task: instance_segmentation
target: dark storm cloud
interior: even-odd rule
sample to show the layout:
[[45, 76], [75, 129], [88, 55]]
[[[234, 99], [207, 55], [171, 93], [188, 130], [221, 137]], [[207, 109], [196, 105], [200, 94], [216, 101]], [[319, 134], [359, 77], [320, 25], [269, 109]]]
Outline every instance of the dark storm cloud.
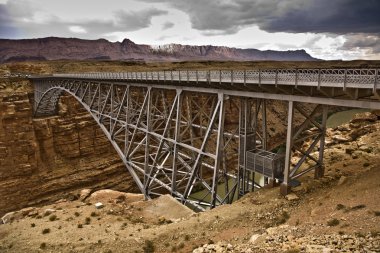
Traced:
[[352, 34], [354, 35], [350, 35], [346, 36], [347, 41], [343, 44], [342, 49], [347, 50], [364, 49], [368, 49], [373, 53], [378, 54], [376, 53], [380, 53], [380, 35], [357, 34]]
[[9, 12], [7, 7], [6, 4], [1, 4], [0, 2], [0, 38], [7, 38], [17, 36], [18, 33], [18, 29], [13, 25], [13, 20], [12, 16]]
[[203, 31], [207, 34], [223, 33], [228, 34], [236, 33], [240, 29], [248, 26], [257, 25], [263, 30], [270, 32], [281, 32], [302, 33], [306, 32], [319, 33], [333, 33], [337, 34], [356, 33], [375, 33], [380, 32], [380, 1], [376, 0], [312, 0], [308, 1], [300, 0], [218, 0], [195, 0], [191, 1], [185, 0], [143, 0], [146, 2], [158, 2], [167, 3], [171, 6], [187, 13], [190, 17], [193, 28]]
[[151, 25], [151, 21], [153, 17], [168, 14], [168, 12], [154, 8], [150, 8], [150, 9], [139, 11], [130, 11], [128, 12], [121, 10], [115, 12], [115, 16], [117, 23], [115, 28], [119, 27], [121, 29], [124, 31], [129, 31], [138, 30], [144, 28], [145, 28]]

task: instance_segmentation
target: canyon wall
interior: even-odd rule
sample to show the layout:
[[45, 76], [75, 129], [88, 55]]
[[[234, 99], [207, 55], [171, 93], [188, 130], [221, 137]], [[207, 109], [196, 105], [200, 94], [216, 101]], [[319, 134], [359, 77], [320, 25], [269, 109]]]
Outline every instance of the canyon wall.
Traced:
[[53, 117], [41, 119], [33, 119], [32, 110], [32, 95], [25, 92], [0, 93], [0, 216], [9, 211], [19, 209], [26, 206], [42, 204], [70, 196], [78, 190], [86, 187], [93, 188], [111, 188], [124, 191], [134, 192], [137, 188], [125, 168], [125, 167], [101, 130], [89, 114], [71, 97], [62, 97], [60, 108], [60, 115]]

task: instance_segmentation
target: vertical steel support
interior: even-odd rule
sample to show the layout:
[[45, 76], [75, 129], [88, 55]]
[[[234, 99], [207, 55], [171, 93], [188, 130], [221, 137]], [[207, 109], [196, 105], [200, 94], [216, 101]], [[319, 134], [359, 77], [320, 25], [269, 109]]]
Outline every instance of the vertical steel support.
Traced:
[[[148, 87], [147, 92], [147, 103], [146, 110], [147, 126], [146, 124], [147, 131], [145, 139], [145, 155], [144, 174], [144, 185], [147, 185], [147, 183], [149, 179], [149, 163], [150, 159], [149, 158], [150, 154], [149, 150], [150, 142], [151, 122], [151, 114], [152, 100], [151, 87]], [[149, 191], [146, 187], [144, 192], [145, 198], [145, 199], [149, 199]], [[141, 109], [144, 110], [144, 108]]]
[[319, 178], [324, 176], [324, 165], [323, 161], [324, 155], [325, 142], [326, 130], [327, 129], [326, 127], [328, 112], [328, 107], [327, 105], [323, 105], [322, 108], [322, 125], [320, 142], [319, 151], [318, 167], [315, 170], [315, 178]]
[[172, 183], [171, 187], [172, 193], [173, 194], [177, 191], [177, 187], [176, 183], [177, 179], [177, 175], [178, 147], [178, 142], [180, 142], [180, 134], [181, 114], [182, 100], [183, 96], [182, 93], [182, 89], [178, 89], [176, 90], [177, 94], [176, 117], [174, 135], [174, 144], [173, 151], [172, 172]]
[[224, 94], [222, 93], [218, 93], [219, 113], [218, 121], [218, 125], [216, 145], [216, 156], [214, 166], [213, 182], [212, 186], [211, 197], [212, 195], [211, 202], [211, 208], [214, 208], [216, 206], [217, 192], [218, 181], [219, 171], [221, 168], [223, 158], [224, 144], [224, 121], [225, 113], [224, 98]]
[[289, 188], [289, 181], [290, 177], [289, 176], [290, 172], [291, 160], [293, 141], [293, 136], [292, 138], [293, 128], [294, 108], [294, 102], [289, 100], [288, 105], [288, 115], [287, 132], [286, 145], [285, 162], [284, 175], [284, 179], [281, 185], [280, 190], [281, 194], [283, 195], [287, 195], [290, 189]]
[[267, 114], [266, 105], [266, 101], [264, 98], [262, 101], [262, 106], [261, 104], [262, 110], [262, 148], [265, 150], [267, 150]]
[[125, 156], [127, 155], [127, 151], [129, 144], [129, 128], [130, 116], [132, 112], [130, 106], [130, 85], [127, 85], [127, 89], [126, 100], [125, 105], [126, 103], [126, 109], [125, 127], [124, 144], [124, 148], [123, 152]]

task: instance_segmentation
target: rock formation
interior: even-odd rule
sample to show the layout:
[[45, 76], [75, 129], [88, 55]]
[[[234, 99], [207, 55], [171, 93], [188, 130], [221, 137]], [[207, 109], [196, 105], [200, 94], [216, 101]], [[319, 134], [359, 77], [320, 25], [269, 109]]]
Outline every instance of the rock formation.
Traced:
[[71, 38], [65, 38], [47, 37], [49, 38], [16, 40], [0, 39], [0, 62], [55, 60], [113, 60], [136, 61], [180, 61], [197, 60], [208, 61], [212, 60], [253, 61], [273, 60], [278, 61], [310, 61], [317, 60], [309, 55], [305, 50], [285, 51], [274, 51], [270, 50], [262, 51], [255, 49], [242, 49], [208, 45], [206, 46], [192, 46], [188, 45], [172, 44], [161, 46], [154, 46], [136, 44], [126, 38], [121, 42], [110, 42], [104, 39], [94, 40], [86, 40]]
[[116, 153], [109, 143], [105, 136], [90, 115], [78, 105], [76, 108], [74, 101], [66, 97], [61, 100], [65, 103], [71, 103], [70, 110], [61, 106], [60, 114], [65, 114], [65, 117], [53, 117], [41, 119], [33, 119], [30, 96], [25, 92], [11, 94], [0, 94], [0, 194], [2, 201], [0, 201], [0, 214], [30, 205], [34, 205], [59, 199], [70, 193], [85, 187], [98, 188], [110, 188], [134, 192], [135, 185]]

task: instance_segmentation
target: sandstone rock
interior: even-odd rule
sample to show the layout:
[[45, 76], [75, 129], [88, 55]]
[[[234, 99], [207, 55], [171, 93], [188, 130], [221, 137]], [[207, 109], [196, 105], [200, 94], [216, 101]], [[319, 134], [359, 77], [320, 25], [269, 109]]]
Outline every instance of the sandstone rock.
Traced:
[[92, 190], [90, 189], [82, 189], [80, 192], [79, 196], [79, 200], [82, 201], [83, 201], [89, 196], [90, 196]]
[[337, 129], [338, 130], [342, 132], [347, 132], [351, 131], [351, 130], [348, 125], [340, 125], [342, 126], [338, 126]]
[[254, 234], [254, 236], [253, 234], [249, 240], [249, 243], [254, 244], [258, 244], [263, 241], [265, 240], [265, 236], [263, 236], [260, 234]]
[[95, 204], [96, 209], [100, 209], [104, 207], [104, 205], [100, 202], [99, 202]]
[[353, 123], [372, 122], [375, 122], [377, 119], [377, 115], [370, 112], [367, 112], [363, 113], [355, 114], [354, 118], [349, 122]]
[[340, 135], [337, 135], [332, 138], [333, 139], [335, 143], [343, 143], [351, 141], [351, 138]]
[[338, 183], [336, 184], [338, 185], [342, 185], [347, 181], [347, 177], [343, 176], [342, 175], [339, 179]]
[[52, 209], [48, 208], [50, 209], [45, 209], [43, 213], [43, 216], [47, 216], [57, 211], [54, 209]]
[[299, 198], [295, 193], [291, 193], [287, 195], [286, 194], [285, 198], [290, 201], [298, 200]]
[[1, 218], [2, 222], [2, 223], [6, 224], [16, 220], [19, 220], [27, 216], [33, 216], [36, 212], [36, 208], [34, 207], [29, 207], [16, 211], [7, 213]]
[[7, 224], [12, 222], [21, 216], [20, 215], [18, 212], [10, 212], [6, 214], [1, 218], [3, 224]]
[[127, 193], [108, 189], [104, 189], [106, 190], [100, 190], [93, 193], [86, 199], [86, 201], [94, 203], [94, 202], [111, 203], [115, 203], [122, 198], [123, 198], [125, 203], [131, 203], [144, 200], [144, 195], [140, 194]]

